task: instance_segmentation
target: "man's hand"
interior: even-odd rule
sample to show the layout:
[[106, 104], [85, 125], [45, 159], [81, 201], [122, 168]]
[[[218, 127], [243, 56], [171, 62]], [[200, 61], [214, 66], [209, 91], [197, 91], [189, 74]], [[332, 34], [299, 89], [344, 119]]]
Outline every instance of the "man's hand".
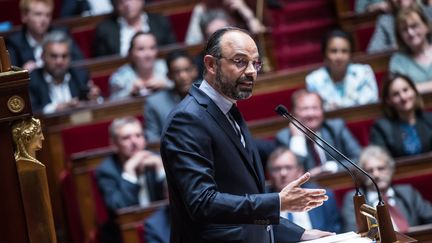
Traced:
[[310, 230], [305, 230], [305, 231], [302, 236], [301, 239], [303, 241], [307, 240], [311, 240], [328, 236], [335, 235], [335, 233], [334, 232], [320, 231], [322, 230], [312, 229]]
[[303, 175], [286, 186], [279, 194], [280, 199], [281, 203], [281, 211], [299, 212], [308, 211], [314, 208], [322, 205], [324, 201], [328, 200], [328, 196], [324, 194], [327, 192], [323, 189], [313, 189], [301, 188], [300, 186], [309, 180], [310, 176], [312, 175], [308, 172]]

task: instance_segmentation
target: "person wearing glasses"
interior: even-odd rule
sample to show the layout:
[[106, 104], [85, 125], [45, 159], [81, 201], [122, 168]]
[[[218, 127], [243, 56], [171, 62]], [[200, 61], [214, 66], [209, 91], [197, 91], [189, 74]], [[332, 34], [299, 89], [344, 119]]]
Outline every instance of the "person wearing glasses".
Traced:
[[280, 192], [272, 193], [265, 193], [264, 169], [250, 133], [241, 114], [236, 106], [237, 102], [251, 97], [257, 74], [262, 65], [256, 44], [247, 31], [233, 27], [226, 27], [216, 31], [209, 39], [205, 49], [204, 64], [204, 79], [199, 86], [194, 84], [189, 91], [189, 95], [180, 102], [168, 116], [161, 139], [161, 154], [168, 184], [171, 218], [171, 242], [234, 242], [267, 243], [272, 242], [273, 234], [284, 234], [286, 242], [313, 239], [323, 236], [331, 235], [333, 233], [316, 230], [307, 230], [279, 216], [282, 210], [296, 211], [306, 211], [321, 205], [327, 200], [324, 189], [304, 189], [299, 186], [310, 178], [310, 174], [306, 173], [291, 183]]
[[324, 108], [326, 111], [333, 110], [340, 108], [351, 107], [376, 102], [378, 101], [378, 89], [374, 73], [371, 67], [366, 64], [359, 64], [351, 63], [351, 54], [354, 49], [352, 36], [348, 33], [339, 29], [335, 29], [327, 33], [323, 39], [322, 44], [322, 53], [324, 56], [324, 66], [312, 72], [306, 76], [306, 86], [309, 91], [316, 92], [320, 95], [324, 103]]

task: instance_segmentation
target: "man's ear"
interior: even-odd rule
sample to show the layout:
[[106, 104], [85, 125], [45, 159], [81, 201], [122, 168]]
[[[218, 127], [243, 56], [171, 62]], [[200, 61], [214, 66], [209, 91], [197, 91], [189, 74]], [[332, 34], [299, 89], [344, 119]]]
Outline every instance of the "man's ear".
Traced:
[[214, 57], [210, 55], [205, 55], [204, 58], [204, 63], [206, 71], [214, 75], [216, 74], [216, 68], [217, 65]]

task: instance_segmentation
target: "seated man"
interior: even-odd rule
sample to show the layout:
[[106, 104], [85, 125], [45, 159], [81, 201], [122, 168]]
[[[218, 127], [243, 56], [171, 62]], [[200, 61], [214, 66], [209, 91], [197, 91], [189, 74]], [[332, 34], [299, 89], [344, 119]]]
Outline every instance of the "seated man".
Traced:
[[97, 27], [93, 46], [94, 56], [113, 55], [117, 54], [123, 56], [127, 55], [131, 38], [137, 31], [151, 32], [155, 35], [158, 45], [162, 46], [176, 42], [175, 36], [168, 19], [164, 16], [151, 13], [147, 13], [143, 11], [144, 4], [145, 0], [113, 0], [113, 5], [116, 13], [113, 17], [103, 21]]
[[145, 126], [146, 127], [145, 132], [146, 138], [151, 142], [155, 142], [159, 141], [163, 126], [166, 118], [174, 106], [182, 100], [187, 94], [192, 84], [196, 79], [197, 75], [197, 71], [192, 59], [186, 52], [180, 51], [176, 51], [169, 53], [166, 59], [168, 70], [168, 76], [174, 83], [174, 87], [171, 89], [162, 90], [155, 93], [148, 97], [146, 100], [144, 108]]
[[146, 143], [140, 121], [134, 117], [116, 118], [111, 124], [109, 128], [110, 137], [117, 153], [105, 159], [96, 170], [96, 179], [104, 198], [105, 202], [109, 209], [114, 211], [120, 208], [136, 205], [147, 206], [150, 202], [163, 199], [163, 186], [165, 175], [163, 168], [161, 157], [157, 154], [146, 149]]
[[[410, 226], [432, 223], [432, 205], [429, 201], [425, 200], [417, 190], [410, 185], [404, 184], [392, 185], [392, 180], [395, 169], [395, 161], [385, 150], [377, 146], [368, 146], [361, 153], [359, 161], [359, 166], [369, 173], [376, 182], [381, 193], [383, 199], [386, 204], [392, 219], [394, 230], [401, 232], [407, 232]], [[343, 228], [347, 231], [356, 231], [356, 226], [353, 201], [352, 202], [353, 190], [345, 195], [342, 212], [343, 220]], [[378, 195], [375, 187], [371, 180], [365, 177], [362, 181], [363, 191], [365, 195], [367, 204], [375, 207], [378, 203]]]
[[104, 160], [97, 168], [95, 174], [98, 186], [102, 194], [110, 216], [107, 222], [101, 226], [101, 242], [121, 242], [121, 233], [119, 228], [114, 219], [116, 210], [122, 208], [135, 205], [148, 206], [150, 202], [163, 199], [163, 186], [165, 178], [161, 157], [158, 155], [146, 149], [146, 143], [140, 121], [133, 117], [116, 118], [110, 125], [109, 130], [111, 141], [116, 151], [116, 153]]
[[[20, 31], [7, 37], [6, 41], [11, 60], [11, 64], [27, 70], [30, 72], [36, 68], [43, 66], [42, 51], [42, 42], [46, 34], [53, 30], [50, 27], [54, 5], [53, 0], [21, 0], [19, 4], [21, 13], [21, 19], [23, 26]], [[71, 40], [71, 56], [72, 60], [78, 60], [83, 59], [83, 55], [77, 45]]]
[[[340, 233], [341, 229], [341, 218], [333, 192], [327, 189], [326, 193], [329, 199], [320, 207], [315, 208], [307, 212], [295, 212], [293, 213], [285, 211], [281, 211], [281, 216], [287, 218], [296, 224], [306, 229], [317, 229], [325, 231]], [[279, 192], [290, 183], [298, 178], [305, 173], [302, 163], [297, 158], [297, 156], [286, 147], [280, 147], [273, 151], [268, 160], [267, 165], [267, 170], [269, 174], [270, 184], [270, 190], [274, 192]], [[317, 184], [307, 182], [301, 186], [307, 188], [319, 188]]]
[[[326, 141], [352, 160], [356, 161], [360, 152], [361, 148], [357, 141], [346, 126], [342, 119], [324, 119], [323, 102], [318, 94], [301, 89], [293, 93], [291, 99], [292, 113], [300, 122], [308, 127]], [[314, 175], [326, 171], [336, 172], [340, 166], [321, 148], [310, 140], [299, 130], [291, 123], [289, 127], [283, 129], [276, 134], [276, 143], [280, 145], [288, 146], [290, 150], [300, 156], [305, 158], [304, 169]], [[340, 156], [333, 152], [331, 153], [336, 159], [343, 160]]]
[[44, 63], [43, 67], [34, 70], [30, 75], [30, 79], [29, 90], [32, 107], [34, 112], [51, 113], [57, 111], [61, 111], [69, 108], [78, 106], [80, 100], [96, 100], [99, 96], [100, 92], [99, 88], [94, 85], [89, 80], [88, 72], [81, 69], [76, 69], [71, 67], [71, 39], [64, 32], [58, 31], [53, 31], [46, 35], [42, 44], [42, 58]]

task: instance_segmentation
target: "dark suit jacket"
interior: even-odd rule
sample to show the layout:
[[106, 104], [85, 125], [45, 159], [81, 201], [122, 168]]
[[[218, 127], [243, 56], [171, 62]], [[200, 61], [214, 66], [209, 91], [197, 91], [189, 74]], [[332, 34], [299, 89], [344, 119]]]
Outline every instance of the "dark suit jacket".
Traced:
[[[20, 67], [22, 67], [27, 61], [31, 60], [35, 61], [35, 59], [32, 47], [29, 44], [25, 36], [26, 30], [23, 26], [22, 30], [9, 36], [6, 40], [6, 42], [10, 57], [11, 61], [11, 64]], [[72, 41], [71, 52], [71, 60], [82, 60], [84, 57], [80, 49], [74, 41]], [[65, 31], [63, 28], [59, 30]], [[58, 28], [55, 29], [58, 30]]]
[[[400, 127], [401, 122], [397, 120], [391, 120], [387, 118], [381, 118], [375, 122], [371, 129], [370, 138], [370, 143], [381, 146], [389, 151], [393, 157], [399, 157], [409, 155], [404, 152], [403, 143], [403, 137]], [[428, 112], [423, 112], [416, 116], [416, 121], [415, 128], [420, 139], [422, 147], [422, 152], [427, 152], [432, 150], [432, 113]]]
[[[360, 153], [361, 147], [358, 142], [346, 126], [344, 121], [341, 119], [325, 119], [320, 130], [321, 138], [328, 142], [329, 144], [333, 146], [345, 155], [354, 162], [356, 163]], [[289, 147], [291, 136], [289, 128], [285, 128], [277, 133], [276, 138], [276, 143], [280, 145], [287, 146]], [[313, 157], [311, 152], [309, 151], [307, 157], [303, 158], [305, 162], [305, 170], [309, 170], [315, 166], [315, 161]], [[339, 160], [343, 161], [342, 157], [333, 152], [332, 151], [332, 155]], [[327, 161], [334, 160], [326, 153]]]
[[[418, 191], [410, 185], [400, 184], [393, 186], [395, 193], [395, 198], [397, 207], [398, 207], [407, 220], [410, 226], [413, 226], [432, 223], [432, 206], [430, 202], [424, 199]], [[344, 231], [356, 231], [356, 224], [355, 220], [354, 207], [352, 197], [354, 195], [354, 191], [351, 191], [345, 194], [342, 212], [343, 220], [343, 227]], [[372, 206], [376, 206], [367, 201], [367, 195], [366, 197], [366, 203]]]
[[164, 124], [168, 115], [175, 106], [175, 105], [179, 103], [181, 99], [174, 88], [169, 90], [161, 90], [154, 93], [147, 97], [145, 101], [144, 109], [145, 129], [145, 133], [146, 137], [149, 142], [159, 142], [160, 138]]
[[144, 236], [147, 243], [170, 243], [170, 225], [169, 206], [164, 206], [151, 215], [144, 223]]
[[[51, 103], [51, 99], [49, 95], [49, 87], [43, 76], [43, 68], [38, 68], [33, 71], [30, 75], [30, 79], [29, 90], [32, 107], [34, 112], [41, 112], [46, 104]], [[72, 97], [77, 97], [81, 100], [86, 100], [89, 89], [87, 84], [89, 77], [87, 72], [83, 70], [71, 68], [69, 71], [71, 75], [71, 79], [69, 83], [69, 86]]]
[[[120, 53], [120, 26], [115, 15], [99, 24], [96, 29], [95, 40], [93, 44], [93, 55], [95, 56], [112, 55]], [[158, 46], [163, 46], [169, 44], [175, 43], [176, 39], [173, 31], [170, 24], [169, 20], [164, 16], [159, 15], [151, 13], [147, 13], [148, 17], [148, 23], [150, 28], [150, 32], [154, 34], [157, 40]]]
[[[110, 210], [114, 211], [118, 209], [139, 204], [138, 194], [140, 190], [140, 186], [123, 179], [121, 175], [123, 171], [122, 167], [117, 156], [113, 155], [104, 160], [98, 167], [95, 173], [98, 185], [103, 195], [105, 203]], [[150, 201], [154, 201], [163, 199], [163, 181], [156, 181], [154, 176], [146, 176], [146, 180], [148, 189], [150, 196]]]
[[[277, 193], [270, 193], [264, 194], [264, 175], [259, 156], [247, 127], [243, 123], [242, 127], [247, 149], [243, 146], [227, 118], [212, 100], [203, 92], [193, 85], [188, 96], [180, 102], [169, 116], [161, 140], [161, 152], [167, 177], [171, 210], [171, 242], [238, 242], [259, 243], [270, 242], [271, 224], [279, 224], [280, 218], [280, 201]], [[298, 241], [305, 230], [300, 227], [284, 220], [280, 231], [289, 236], [289, 241]]]

